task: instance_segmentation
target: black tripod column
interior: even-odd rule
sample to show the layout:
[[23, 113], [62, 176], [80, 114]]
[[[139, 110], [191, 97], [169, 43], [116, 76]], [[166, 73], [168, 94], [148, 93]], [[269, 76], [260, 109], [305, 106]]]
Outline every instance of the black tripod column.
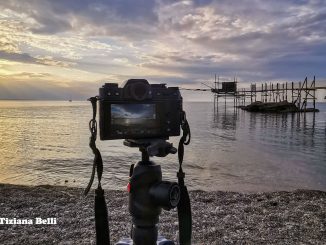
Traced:
[[151, 188], [155, 186], [162, 181], [162, 176], [161, 167], [158, 165], [156, 165], [143, 155], [143, 160], [139, 162], [134, 166], [130, 180], [129, 205], [129, 210], [132, 217], [133, 228], [132, 229], [132, 238], [135, 245], [155, 245], [157, 240], [158, 235], [157, 224], [159, 221], [159, 216], [161, 212], [161, 207], [156, 204], [153, 200], [153, 198], [151, 195]]

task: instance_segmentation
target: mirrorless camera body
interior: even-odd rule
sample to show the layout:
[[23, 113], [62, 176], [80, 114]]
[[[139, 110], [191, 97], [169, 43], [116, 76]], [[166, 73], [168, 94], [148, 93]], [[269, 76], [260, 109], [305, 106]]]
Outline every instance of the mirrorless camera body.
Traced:
[[129, 79], [123, 83], [120, 88], [117, 83], [105, 83], [99, 90], [99, 116], [100, 140], [127, 139], [136, 139], [159, 138], [168, 139], [169, 136], [176, 136], [180, 135], [180, 128], [182, 113], [182, 98], [178, 87], [168, 87], [164, 84], [149, 84], [147, 80], [143, 79]]

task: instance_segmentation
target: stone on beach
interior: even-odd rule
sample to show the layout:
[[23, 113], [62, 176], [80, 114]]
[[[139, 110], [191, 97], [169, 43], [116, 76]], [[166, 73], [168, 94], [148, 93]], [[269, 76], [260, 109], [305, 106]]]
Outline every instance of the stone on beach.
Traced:
[[[297, 190], [289, 192], [249, 193], [224, 192], [220, 191], [214, 192], [190, 191], [193, 215], [193, 244], [229, 244], [233, 243], [266, 244], [326, 244], [326, 191]], [[57, 225], [0, 225], [0, 234], [1, 244], [95, 244], [94, 205], [94, 199], [93, 190], [88, 197], [83, 197], [83, 189], [77, 188], [46, 186], [31, 187], [0, 184], [0, 217], [15, 218], [29, 218], [33, 219], [37, 217], [48, 218], [53, 217], [57, 219]], [[109, 190], [105, 192], [109, 213], [111, 241], [116, 242], [121, 238], [129, 236], [131, 220], [128, 211], [128, 192]], [[160, 217], [159, 232], [167, 238], [177, 240], [178, 232], [177, 214], [176, 209], [168, 212], [164, 210]]]

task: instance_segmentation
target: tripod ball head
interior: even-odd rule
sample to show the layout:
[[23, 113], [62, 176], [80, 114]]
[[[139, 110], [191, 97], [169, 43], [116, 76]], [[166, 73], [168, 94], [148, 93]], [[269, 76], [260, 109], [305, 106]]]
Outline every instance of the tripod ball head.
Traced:
[[178, 184], [174, 182], [162, 181], [152, 186], [149, 191], [150, 195], [151, 196], [154, 203], [166, 210], [169, 210], [174, 208], [178, 205], [180, 198], [180, 189]]

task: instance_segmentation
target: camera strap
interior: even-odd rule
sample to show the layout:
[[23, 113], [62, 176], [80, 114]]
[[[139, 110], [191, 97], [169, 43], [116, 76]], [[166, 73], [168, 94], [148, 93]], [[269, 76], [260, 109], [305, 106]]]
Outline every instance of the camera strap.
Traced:
[[95, 192], [95, 215], [96, 237], [96, 245], [110, 245], [110, 239], [108, 217], [108, 213], [106, 204], [105, 199], [104, 191], [101, 186], [101, 181], [103, 170], [103, 165], [102, 158], [100, 152], [96, 146], [97, 130], [96, 111], [97, 113], [97, 103], [98, 97], [92, 97], [88, 99], [91, 102], [93, 111], [93, 116], [89, 123], [89, 127], [91, 134], [90, 141], [89, 145], [94, 155], [93, 167], [91, 177], [87, 187], [84, 192], [85, 195], [87, 195], [93, 183], [95, 175], [95, 172], [97, 172], [98, 182], [98, 186]]
[[184, 183], [185, 173], [183, 172], [182, 165], [184, 153], [184, 145], [188, 145], [190, 143], [191, 135], [190, 128], [186, 116], [185, 112], [183, 110], [182, 114], [181, 125], [183, 132], [182, 138], [181, 136], [178, 147], [179, 172], [177, 172], [178, 182], [181, 191], [180, 196], [180, 200], [177, 207], [178, 214], [179, 228], [179, 241], [180, 245], [191, 245], [192, 227], [192, 222], [191, 209], [190, 200], [187, 188]]

